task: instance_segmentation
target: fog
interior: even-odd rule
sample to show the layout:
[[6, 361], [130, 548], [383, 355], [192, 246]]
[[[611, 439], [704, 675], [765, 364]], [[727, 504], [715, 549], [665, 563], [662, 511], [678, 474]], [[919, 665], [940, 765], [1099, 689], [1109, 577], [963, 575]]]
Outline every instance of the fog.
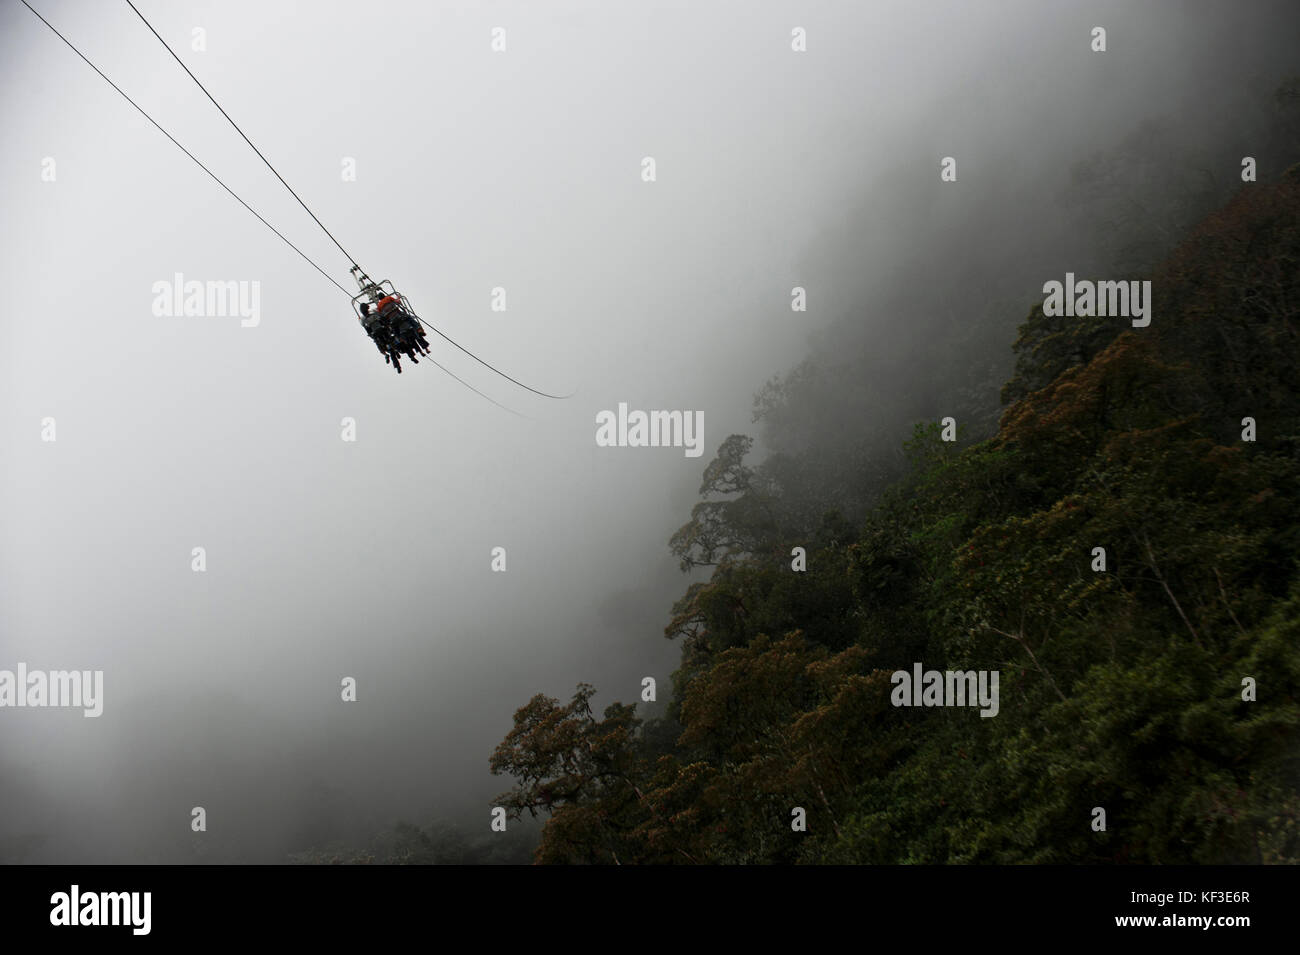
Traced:
[[[427, 320], [498, 369], [563, 401], [526, 393], [433, 336], [434, 359], [511, 411], [496, 406], [425, 361], [396, 376], [366, 339], [342, 294], [204, 174], [19, 3], [0, 4], [0, 206], [4, 211], [0, 271], [12, 302], [0, 324], [0, 669], [103, 670], [103, 715], [87, 719], [78, 708], [0, 708], [0, 862], [280, 862], [315, 845], [362, 842], [397, 821], [445, 820], [487, 832], [491, 797], [511, 785], [487, 767], [517, 708], [538, 692], [567, 699], [579, 681], [597, 686], [596, 704], [637, 701], [646, 675], [667, 695], [679, 650], [661, 634], [686, 583], [666, 542], [689, 515], [705, 467], [729, 433], [754, 433], [754, 393], [811, 355], [826, 361], [885, 342], [902, 360], [804, 410], [810, 444], [870, 417], [873, 392], [912, 390], [920, 414], [935, 383], [925, 364], [946, 336], [993, 335], [1007, 347], [1044, 280], [1106, 263], [1060, 202], [1074, 162], [1117, 145], [1146, 119], [1166, 123], [1169, 147], [1230, 179], [1253, 145], [1237, 135], [1249, 110], [1295, 62], [1290, 4], [1098, 3], [436, 3], [316, 4], [142, 1], [138, 6], [340, 242], [374, 278], [391, 278]], [[49, 21], [239, 195], [347, 288], [348, 262], [125, 4], [31, 0]], [[703, 456], [675, 448], [596, 447], [595, 415], [627, 406], [702, 412]], [[259, 282], [259, 318], [156, 316], [154, 283], [184, 280]], [[943, 156], [958, 158], [958, 182], [939, 183]], [[1089, 50], [1092, 26], [1107, 27], [1108, 51]], [[792, 287], [807, 289], [808, 311], [791, 311]], [[208, 831], [191, 832], [191, 809], [202, 806]], [[791, 50], [793, 28], [806, 29], [807, 52]], [[340, 698], [344, 678], [356, 680], [356, 702]]]

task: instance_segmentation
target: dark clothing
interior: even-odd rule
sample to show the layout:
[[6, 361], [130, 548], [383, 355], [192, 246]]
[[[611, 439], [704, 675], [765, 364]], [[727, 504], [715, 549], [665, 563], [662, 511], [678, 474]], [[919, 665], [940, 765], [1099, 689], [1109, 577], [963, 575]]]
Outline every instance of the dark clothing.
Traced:
[[395, 302], [391, 302], [381, 310], [371, 312], [361, 318], [361, 323], [389, 364], [401, 374], [400, 357], [404, 355], [418, 365], [417, 355], [427, 355], [430, 349], [423, 326], [416, 317], [403, 309]]

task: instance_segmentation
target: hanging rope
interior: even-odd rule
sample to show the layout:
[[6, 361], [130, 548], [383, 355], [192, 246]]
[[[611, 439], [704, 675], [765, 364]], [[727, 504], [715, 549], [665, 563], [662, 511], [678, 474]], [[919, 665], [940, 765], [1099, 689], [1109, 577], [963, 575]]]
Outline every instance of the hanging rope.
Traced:
[[416, 316], [421, 323], [459, 350], [503, 378], [528, 391], [543, 397], [560, 400], [572, 397], [572, 392], [568, 395], [554, 395], [543, 392], [529, 386], [508, 375], [477, 356], [446, 335], [440, 330], [422, 318]]

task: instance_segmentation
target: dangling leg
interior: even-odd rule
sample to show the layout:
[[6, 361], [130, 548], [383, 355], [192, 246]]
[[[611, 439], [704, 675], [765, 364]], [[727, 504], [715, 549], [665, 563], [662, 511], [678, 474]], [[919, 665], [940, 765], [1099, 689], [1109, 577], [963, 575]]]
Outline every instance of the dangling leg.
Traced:
[[407, 316], [403, 315], [400, 322], [401, 346], [402, 351], [410, 358], [413, 363], [419, 363], [416, 359], [416, 349], [412, 339], [409, 320]]
[[408, 326], [409, 334], [408, 339], [414, 351], [426, 356], [429, 350], [424, 328], [414, 316], [409, 316]]

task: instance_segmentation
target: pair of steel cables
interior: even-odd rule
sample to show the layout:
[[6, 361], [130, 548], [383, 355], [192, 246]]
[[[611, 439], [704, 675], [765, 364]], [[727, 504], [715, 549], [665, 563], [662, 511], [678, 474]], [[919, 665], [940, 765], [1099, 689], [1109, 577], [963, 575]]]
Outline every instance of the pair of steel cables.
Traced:
[[[155, 120], [33, 7], [25, 0], [18, 0], [25, 6], [61, 40], [169, 140], [230, 195], [332, 284], [351, 299], [352, 295], [325, 270], [254, 209]], [[348, 260], [353, 267], [358, 267], [355, 260], [301, 198], [144, 16], [131, 0], [124, 0], [127, 4], [213, 104]], [[549, 394], [525, 384], [480, 358], [421, 317], [416, 316], [423, 325], [448, 343], [497, 375], [530, 392], [546, 398], [559, 399], [570, 396]], [[486, 395], [439, 363], [430, 358], [434, 364], [463, 385], [504, 410], [515, 412]]]

